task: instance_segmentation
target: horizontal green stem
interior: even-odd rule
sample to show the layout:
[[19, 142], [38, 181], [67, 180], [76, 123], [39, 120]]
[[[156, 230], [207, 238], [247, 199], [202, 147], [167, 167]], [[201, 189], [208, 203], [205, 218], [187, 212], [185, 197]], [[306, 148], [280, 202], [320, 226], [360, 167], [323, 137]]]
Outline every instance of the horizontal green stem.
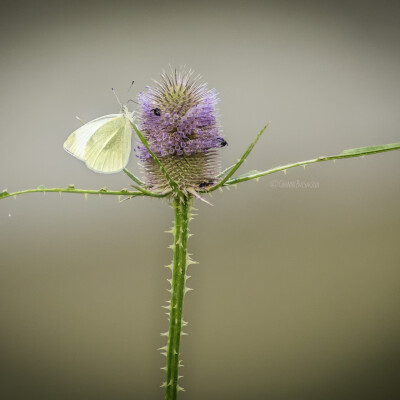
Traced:
[[251, 171], [247, 173], [232, 179], [226, 181], [225, 185], [232, 185], [246, 181], [259, 178], [266, 175], [286, 170], [292, 168], [309, 164], [326, 161], [364, 156], [378, 153], [396, 150], [400, 149], [400, 143], [396, 143], [392, 144], [374, 146], [346, 150], [341, 153], [337, 155], [327, 156], [323, 156], [313, 159], [285, 165], [276, 167], [262, 172], [258, 171]]
[[117, 191], [110, 191], [105, 188], [98, 190], [76, 189], [74, 187], [62, 188], [46, 188], [38, 187], [40, 188], [24, 190], [11, 193], [7, 191], [0, 192], [0, 200], [8, 197], [20, 195], [30, 193], [45, 193], [49, 192], [62, 193], [73, 193], [78, 194], [103, 195], [126, 196], [134, 197], [147, 195], [139, 191], [129, 191], [124, 189]]
[[141, 187], [136, 185], [131, 185], [136, 189], [137, 189], [142, 193], [147, 196], [151, 197], [162, 198], [167, 196], [171, 193], [171, 189], [167, 190], [166, 191], [162, 193], [158, 193], [150, 191]]

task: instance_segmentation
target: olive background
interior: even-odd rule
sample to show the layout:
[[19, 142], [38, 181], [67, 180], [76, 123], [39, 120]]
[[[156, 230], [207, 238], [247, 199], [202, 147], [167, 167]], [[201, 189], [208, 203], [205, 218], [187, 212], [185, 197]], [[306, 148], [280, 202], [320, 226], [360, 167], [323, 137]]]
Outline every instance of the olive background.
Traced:
[[[398, 1], [184, 1], [38, 1], [3, 1], [0, 6], [0, 189], [12, 191], [44, 185], [48, 187], [127, 188], [131, 183], [124, 174], [98, 175], [63, 150], [64, 139], [79, 126], [76, 115], [86, 121], [120, 109], [110, 89], [114, 86], [123, 102], [134, 97], [171, 65], [191, 67], [219, 92], [219, 118], [228, 146], [220, 150], [223, 167], [233, 164], [267, 121], [272, 123], [240, 170], [245, 172], [336, 153], [355, 147], [399, 142], [400, 70], [400, 6]], [[213, 195], [210, 206], [196, 201], [197, 215], [191, 225], [190, 251], [199, 264], [189, 268], [189, 286], [195, 289], [185, 297], [184, 319], [190, 322], [183, 340], [182, 399], [281, 400], [397, 399], [400, 395], [400, 218], [399, 151], [365, 157], [317, 164], [265, 177]], [[166, 344], [160, 333], [167, 330], [167, 319], [161, 306], [168, 298], [168, 287], [171, 235], [164, 233], [172, 225], [173, 211], [165, 201], [137, 199], [119, 203], [115, 197], [47, 194], [33, 194], [0, 200], [0, 390], [3, 400], [28, 399], [95, 400], [161, 399], [164, 359], [156, 349]], [[133, 154], [128, 167], [140, 174]]]

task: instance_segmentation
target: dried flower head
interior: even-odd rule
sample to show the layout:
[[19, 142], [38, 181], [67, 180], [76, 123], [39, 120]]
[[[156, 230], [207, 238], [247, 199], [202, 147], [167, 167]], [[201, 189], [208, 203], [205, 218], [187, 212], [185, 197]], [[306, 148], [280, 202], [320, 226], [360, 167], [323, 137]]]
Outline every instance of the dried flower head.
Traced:
[[[147, 86], [145, 91], [140, 93], [138, 99], [140, 109], [139, 116], [139, 126], [151, 149], [163, 164], [166, 170], [173, 180], [177, 182], [181, 189], [202, 189], [216, 182], [216, 176], [219, 172], [218, 149], [228, 144], [221, 135], [216, 116], [217, 93], [214, 89], [208, 89], [206, 83], [202, 82], [200, 76], [193, 77], [193, 71], [189, 70], [176, 71], [171, 69], [170, 74], [162, 73], [160, 82], [156, 81], [154, 87]], [[167, 188], [168, 183], [146, 148], [142, 144], [135, 149], [145, 173], [146, 184], [154, 188]]]

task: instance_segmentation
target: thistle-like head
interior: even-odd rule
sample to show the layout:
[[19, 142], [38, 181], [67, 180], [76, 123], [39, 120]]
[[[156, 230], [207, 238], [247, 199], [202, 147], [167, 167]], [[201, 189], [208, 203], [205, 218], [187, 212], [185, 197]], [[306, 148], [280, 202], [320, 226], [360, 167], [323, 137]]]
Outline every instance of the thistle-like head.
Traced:
[[[219, 148], [224, 146], [228, 143], [222, 138], [216, 115], [217, 94], [215, 90], [207, 88], [206, 83], [202, 82], [200, 76], [193, 76], [193, 71], [189, 70], [176, 71], [171, 69], [170, 73], [162, 73], [160, 81], [154, 81], [155, 85], [140, 93], [138, 98], [139, 106], [139, 127], [148, 143], [150, 148], [161, 161], [169, 174], [178, 184], [182, 188], [203, 189], [215, 183], [219, 168], [217, 155]], [[146, 148], [141, 144], [135, 149], [145, 172], [146, 181], [149, 186], [162, 188], [168, 185], [166, 180]]]

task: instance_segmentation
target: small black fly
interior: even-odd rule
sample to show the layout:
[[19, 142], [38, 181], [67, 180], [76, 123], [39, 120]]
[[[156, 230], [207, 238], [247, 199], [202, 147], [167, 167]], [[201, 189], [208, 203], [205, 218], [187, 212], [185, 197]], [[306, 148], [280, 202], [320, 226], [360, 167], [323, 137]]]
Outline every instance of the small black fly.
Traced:
[[213, 181], [209, 180], [211, 181], [206, 181], [202, 182], [199, 184], [199, 188], [204, 188], [206, 187], [214, 184], [214, 181]]
[[228, 145], [227, 141], [221, 137], [218, 138], [219, 143], [219, 147], [224, 147]]
[[154, 115], [159, 116], [161, 115], [161, 110], [159, 108], [155, 108], [150, 111], [153, 111]]

